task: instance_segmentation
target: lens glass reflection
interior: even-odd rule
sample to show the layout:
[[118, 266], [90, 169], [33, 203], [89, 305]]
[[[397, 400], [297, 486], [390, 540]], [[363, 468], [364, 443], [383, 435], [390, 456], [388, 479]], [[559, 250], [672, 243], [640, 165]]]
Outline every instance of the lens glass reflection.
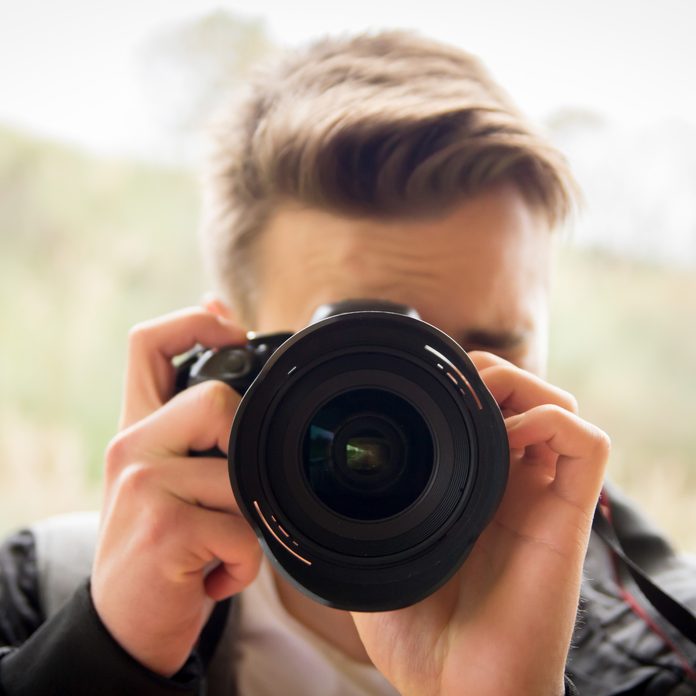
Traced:
[[346, 444], [346, 461], [348, 468], [356, 472], [368, 474], [377, 472], [384, 468], [392, 456], [391, 448], [388, 441], [377, 433], [351, 437]]
[[409, 507], [424, 491], [433, 471], [433, 444], [428, 426], [417, 410], [404, 399], [390, 392], [377, 389], [360, 389], [346, 392], [332, 399], [314, 414], [304, 439], [303, 466], [309, 488], [320, 501], [334, 512], [357, 520], [372, 520], [390, 517]]

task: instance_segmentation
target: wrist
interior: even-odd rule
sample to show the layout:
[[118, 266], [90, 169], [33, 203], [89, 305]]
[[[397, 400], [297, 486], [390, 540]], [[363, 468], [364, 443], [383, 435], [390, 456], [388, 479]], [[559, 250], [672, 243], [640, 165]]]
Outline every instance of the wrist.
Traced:
[[2, 686], [10, 693], [42, 694], [56, 693], [86, 696], [99, 692], [100, 696], [121, 696], [125, 693], [158, 696], [194, 696], [199, 693], [203, 670], [200, 660], [194, 656], [170, 680], [149, 670], [122, 649], [104, 626], [94, 608], [86, 585], [81, 585], [62, 609], [43, 624], [25, 643], [2, 658]]

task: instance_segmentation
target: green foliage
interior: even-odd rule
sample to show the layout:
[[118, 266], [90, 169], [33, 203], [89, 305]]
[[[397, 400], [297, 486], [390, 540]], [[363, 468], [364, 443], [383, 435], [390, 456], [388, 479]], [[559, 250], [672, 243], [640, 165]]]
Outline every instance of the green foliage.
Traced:
[[39, 142], [7, 130], [0, 130], [0, 259], [0, 332], [2, 336], [0, 388], [6, 407], [44, 424], [68, 425], [81, 431], [91, 472], [98, 472], [103, 448], [116, 426], [128, 327], [135, 322], [199, 300], [201, 284], [195, 237], [198, 207], [194, 180], [188, 173], [117, 160], [103, 161], [52, 144]]

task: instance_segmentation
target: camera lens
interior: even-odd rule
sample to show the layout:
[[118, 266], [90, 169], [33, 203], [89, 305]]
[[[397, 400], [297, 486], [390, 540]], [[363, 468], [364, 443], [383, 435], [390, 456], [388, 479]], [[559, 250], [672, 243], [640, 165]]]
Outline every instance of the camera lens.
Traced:
[[319, 408], [312, 418], [304, 440], [303, 465], [309, 488], [324, 505], [336, 513], [358, 520], [372, 520], [388, 518], [408, 508], [425, 489], [433, 469], [433, 453], [432, 438], [423, 417], [405, 400], [384, 390], [374, 389], [358, 389], [341, 394]]
[[392, 312], [364, 310], [330, 316], [296, 333], [272, 354], [242, 399], [233, 423], [228, 454], [230, 478], [237, 502], [279, 571], [310, 597], [333, 607], [354, 611], [386, 611], [417, 602], [440, 587], [456, 572], [498, 506], [507, 482], [509, 455], [505, 425], [497, 405], [464, 351], [444, 333], [412, 316]]

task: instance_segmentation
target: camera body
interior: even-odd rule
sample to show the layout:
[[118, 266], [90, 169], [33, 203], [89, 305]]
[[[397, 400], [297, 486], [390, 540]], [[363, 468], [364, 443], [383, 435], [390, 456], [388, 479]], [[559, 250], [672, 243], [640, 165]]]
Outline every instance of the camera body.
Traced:
[[243, 346], [231, 346], [219, 350], [197, 349], [185, 357], [184, 361], [177, 367], [176, 391], [213, 379], [223, 381], [243, 396], [256, 378], [268, 359], [276, 349], [293, 335], [289, 333], [257, 334], [247, 335], [247, 344]]
[[506, 431], [501, 412], [463, 349], [442, 331], [420, 320], [414, 309], [377, 300], [350, 300], [318, 308], [309, 326], [295, 334], [250, 335], [247, 345], [194, 353], [179, 366], [177, 390], [210, 379], [220, 379], [243, 395], [231, 429], [228, 457], [230, 480], [238, 505], [256, 533], [270, 562], [296, 587], [314, 599], [335, 608], [354, 611], [394, 610], [421, 600], [443, 585], [459, 568], [497, 508], [507, 483], [509, 456]]

